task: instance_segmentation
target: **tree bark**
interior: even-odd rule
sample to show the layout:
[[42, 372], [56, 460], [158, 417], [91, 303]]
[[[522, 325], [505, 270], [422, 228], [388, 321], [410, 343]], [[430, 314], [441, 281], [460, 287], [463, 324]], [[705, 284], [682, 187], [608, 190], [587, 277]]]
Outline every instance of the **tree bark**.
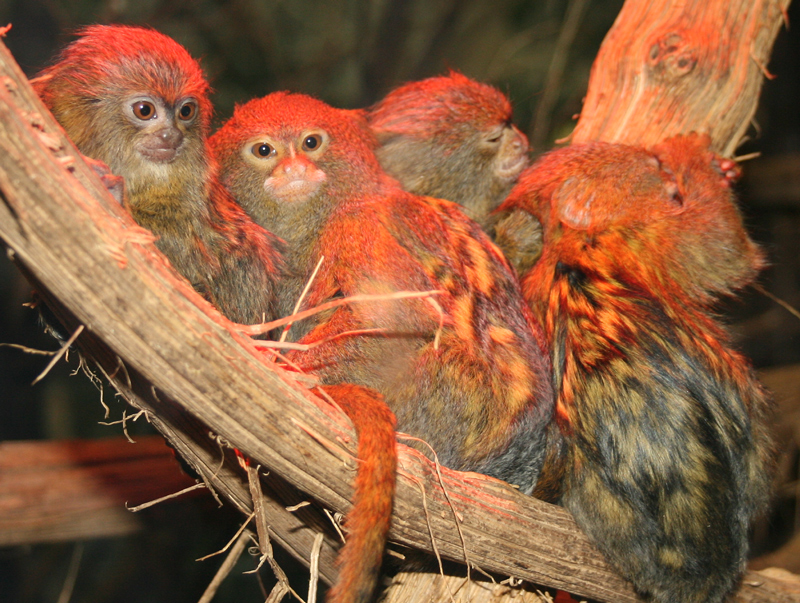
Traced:
[[754, 114], [775, 37], [785, 23], [789, 0], [627, 0], [603, 43], [593, 66], [582, 114], [570, 140], [574, 143], [598, 140], [648, 146], [674, 135], [694, 131], [710, 134], [714, 150], [729, 158], [741, 142]]

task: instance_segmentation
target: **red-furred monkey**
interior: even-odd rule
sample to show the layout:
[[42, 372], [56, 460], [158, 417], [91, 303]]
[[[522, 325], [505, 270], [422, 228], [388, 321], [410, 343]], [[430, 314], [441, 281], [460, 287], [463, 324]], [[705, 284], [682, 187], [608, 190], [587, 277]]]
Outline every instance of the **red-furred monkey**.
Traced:
[[[321, 257], [321, 268], [310, 288], [305, 306], [311, 307], [341, 296], [394, 293], [400, 291], [436, 291], [435, 303], [422, 299], [345, 305], [309, 324], [293, 327], [292, 338], [304, 343], [327, 341], [307, 352], [290, 352], [291, 360], [332, 384], [349, 382], [377, 390], [397, 416], [398, 428], [431, 444], [441, 462], [454, 469], [480, 471], [519, 485], [523, 492], [532, 492], [543, 457], [552, 408], [549, 366], [540, 328], [534, 323], [505, 260], [476, 223], [466, 218], [456, 204], [406, 193], [383, 172], [372, 150], [374, 143], [358, 113], [335, 109], [305, 95], [276, 93], [238, 107], [233, 116], [211, 139], [220, 162], [223, 182], [257, 223], [287, 240], [286, 264], [294, 276], [281, 291], [283, 307], [291, 305]], [[356, 596], [335, 586], [330, 599], [337, 601], [367, 601], [374, 585], [378, 566], [372, 565], [348, 583], [359, 585]], [[376, 525], [388, 525], [389, 517], [370, 516], [367, 520]]]

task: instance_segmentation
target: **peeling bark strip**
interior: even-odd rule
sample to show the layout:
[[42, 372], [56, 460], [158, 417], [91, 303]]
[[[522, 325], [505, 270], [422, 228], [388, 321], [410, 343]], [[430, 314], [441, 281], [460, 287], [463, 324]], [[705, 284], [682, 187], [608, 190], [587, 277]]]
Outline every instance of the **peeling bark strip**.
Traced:
[[588, 90], [581, 116], [570, 141], [576, 143], [596, 140], [650, 146], [670, 136], [693, 131], [706, 132], [711, 135], [714, 150], [727, 157], [731, 156], [742, 140], [755, 112], [759, 95], [774, 41], [784, 22], [790, 0], [685, 0], [627, 0], [602, 45], [592, 69]]
[[[177, 276], [103, 188], [41, 106], [5, 47], [0, 43], [0, 236], [26, 274], [40, 287], [72, 331], [82, 323], [86, 328], [76, 342], [136, 407], [148, 409], [152, 421], [199, 472], [241, 510], [249, 514], [253, 509], [244, 475], [229, 462], [220, 467], [221, 453], [231, 456], [206, 435], [212, 431], [271, 473], [275, 472], [331, 510], [347, 512], [354, 469], [342, 460], [354, 452], [353, 433], [340, 413], [314, 397], [282, 371], [265, 365], [251, 341], [236, 332]], [[602, 601], [631, 602], [638, 600], [628, 585], [610, 569], [563, 509], [523, 496], [508, 486], [485, 477], [442, 470], [444, 483], [460, 518], [469, 558], [483, 569], [514, 576]], [[400, 473], [391, 540], [431, 552], [430, 532], [442, 556], [458, 561], [464, 558], [461, 538], [453, 523], [454, 515], [440, 487], [436, 468], [414, 451], [401, 446]], [[733, 601], [800, 602], [800, 593], [778, 580], [750, 572]], [[310, 531], [282, 529], [282, 543], [301, 559], [309, 560], [299, 539]], [[278, 504], [266, 510], [272, 522], [294, 517]]]

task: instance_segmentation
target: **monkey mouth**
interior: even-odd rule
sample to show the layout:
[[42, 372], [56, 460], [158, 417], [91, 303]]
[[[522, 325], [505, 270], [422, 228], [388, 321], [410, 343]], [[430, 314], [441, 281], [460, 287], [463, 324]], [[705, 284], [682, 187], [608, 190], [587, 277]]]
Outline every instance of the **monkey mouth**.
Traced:
[[304, 179], [286, 180], [279, 180], [275, 178], [269, 178], [265, 181], [264, 188], [280, 200], [290, 202], [299, 202], [310, 198], [319, 188], [322, 182], [318, 181]]
[[155, 163], [166, 164], [173, 162], [178, 156], [183, 149], [185, 140], [182, 135], [177, 133], [169, 136], [161, 135], [151, 135], [140, 141], [136, 145], [136, 149], [145, 159]]
[[178, 149], [161, 148], [163, 149], [140, 149], [139, 152], [147, 159], [156, 163], [170, 163], [177, 157]]
[[505, 180], [514, 180], [524, 169], [528, 163], [526, 154], [521, 154], [515, 157], [509, 158], [497, 164], [495, 172], [498, 178]]

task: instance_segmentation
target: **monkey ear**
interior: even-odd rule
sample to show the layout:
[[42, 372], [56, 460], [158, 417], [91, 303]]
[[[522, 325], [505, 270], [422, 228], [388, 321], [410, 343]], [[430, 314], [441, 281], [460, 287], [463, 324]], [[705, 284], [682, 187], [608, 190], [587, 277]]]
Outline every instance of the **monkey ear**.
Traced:
[[552, 192], [553, 206], [557, 209], [559, 219], [568, 226], [577, 229], [587, 229], [598, 220], [593, 219], [593, 210], [596, 214], [597, 208], [592, 207], [596, 198], [595, 192], [589, 188], [585, 180], [575, 177], [569, 177]]

